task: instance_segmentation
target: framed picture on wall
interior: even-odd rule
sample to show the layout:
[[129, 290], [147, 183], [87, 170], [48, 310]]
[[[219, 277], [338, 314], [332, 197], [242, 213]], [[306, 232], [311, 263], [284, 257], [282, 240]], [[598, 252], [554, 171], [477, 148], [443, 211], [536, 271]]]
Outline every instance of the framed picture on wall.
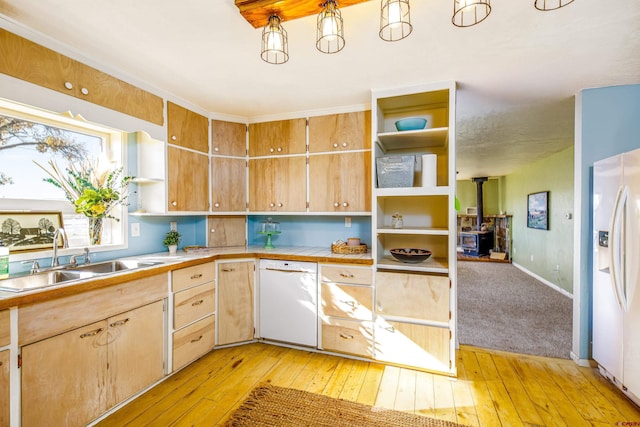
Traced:
[[549, 191], [528, 194], [527, 209], [527, 227], [537, 229], [548, 230], [549, 228], [548, 214], [549, 208]]
[[[0, 211], [0, 240], [2, 240], [4, 245], [9, 247], [11, 252], [24, 251], [31, 251], [46, 248], [52, 248], [53, 244], [53, 238], [56, 229], [62, 227], [62, 212], [22, 211]], [[62, 241], [58, 241], [58, 248], [62, 245]]]

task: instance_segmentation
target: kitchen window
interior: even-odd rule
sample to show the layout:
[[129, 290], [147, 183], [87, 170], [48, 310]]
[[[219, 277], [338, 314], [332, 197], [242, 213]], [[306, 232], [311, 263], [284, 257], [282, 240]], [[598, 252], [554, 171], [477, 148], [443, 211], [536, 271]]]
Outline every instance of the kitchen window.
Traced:
[[[70, 249], [89, 247], [89, 220], [85, 215], [75, 212], [75, 207], [65, 196], [65, 191], [44, 180], [49, 177], [43, 168], [51, 170], [54, 163], [63, 175], [68, 168], [79, 165], [83, 160], [94, 164], [107, 165], [110, 170], [125, 166], [125, 146], [126, 136], [123, 132], [89, 122], [80, 117], [74, 117], [69, 114], [58, 114], [0, 99], [0, 211], [18, 210], [61, 211], [63, 215], [63, 225], [68, 236]], [[126, 244], [126, 207], [116, 206], [110, 213], [116, 220], [104, 220], [101, 245], [111, 249]]]

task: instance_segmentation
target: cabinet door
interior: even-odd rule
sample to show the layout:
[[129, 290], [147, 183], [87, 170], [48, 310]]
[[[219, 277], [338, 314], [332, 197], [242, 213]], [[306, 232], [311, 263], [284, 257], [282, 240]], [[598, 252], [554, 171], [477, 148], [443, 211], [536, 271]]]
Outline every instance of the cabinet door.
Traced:
[[208, 161], [208, 156], [169, 146], [167, 151], [168, 155], [168, 189], [169, 211], [208, 211], [208, 172], [209, 168]]
[[376, 272], [376, 302], [375, 309], [378, 314], [393, 316], [406, 317], [430, 321], [449, 322], [449, 278], [445, 276], [383, 272]]
[[[75, 90], [73, 82], [75, 83], [76, 61], [0, 28], [0, 72], [53, 90], [75, 96]], [[64, 87], [67, 82], [69, 87]]]
[[110, 385], [107, 403], [107, 409], [149, 386], [163, 377], [164, 373], [164, 300], [153, 303], [108, 319], [108, 383]]
[[325, 152], [345, 150], [353, 150], [371, 148], [371, 111], [358, 112], [346, 113], [312, 117], [309, 118], [309, 152]]
[[249, 155], [253, 157], [258, 156], [293, 154], [304, 154], [306, 151], [306, 119], [293, 119], [286, 120], [249, 124]]
[[22, 392], [22, 426], [83, 426], [106, 411], [107, 379], [107, 349], [109, 338], [107, 332], [107, 321], [102, 321], [22, 347], [22, 366], [21, 370]]
[[209, 237], [207, 242], [207, 246], [212, 247], [220, 247], [241, 246], [246, 244], [246, 217], [226, 217], [212, 216], [208, 218], [208, 229]]
[[249, 211], [306, 212], [306, 157], [284, 157], [282, 158], [249, 159]]
[[390, 321], [377, 317], [375, 329], [375, 359], [387, 362], [445, 372], [450, 371], [450, 332], [448, 328], [444, 328], [408, 323]]
[[199, 151], [204, 153], [208, 153], [208, 118], [168, 101], [167, 104], [167, 117], [168, 143], [177, 145]]
[[254, 279], [255, 273], [254, 262], [219, 263], [218, 267], [218, 344], [222, 345], [254, 339]]
[[77, 97], [99, 105], [161, 125], [164, 123], [163, 108], [163, 99], [139, 88], [93, 68], [80, 63], [76, 63], [76, 81]]
[[9, 350], [0, 351], [0, 426], [10, 426], [10, 376], [9, 372], [10, 354]]
[[245, 159], [221, 157], [211, 157], [211, 175], [212, 209], [213, 212], [242, 212], [246, 211], [246, 185], [247, 163]]
[[229, 122], [217, 120], [211, 120], [212, 146], [212, 154], [235, 156], [246, 156], [246, 145], [247, 125], [241, 123]]
[[315, 212], [367, 212], [371, 210], [371, 161], [369, 152], [357, 152], [353, 153], [315, 155], [309, 157], [309, 187], [310, 191], [309, 204], [310, 211]]
[[0, 346], [4, 346], [10, 344], [10, 337], [11, 339], [10, 330], [10, 314], [9, 310], [0, 310]]

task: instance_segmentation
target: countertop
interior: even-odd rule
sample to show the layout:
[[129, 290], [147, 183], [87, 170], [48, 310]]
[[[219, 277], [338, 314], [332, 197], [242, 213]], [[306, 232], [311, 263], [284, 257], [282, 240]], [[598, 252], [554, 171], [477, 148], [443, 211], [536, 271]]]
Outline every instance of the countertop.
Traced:
[[77, 280], [32, 290], [19, 292], [0, 291], [0, 309], [31, 304], [110, 286], [145, 277], [220, 259], [258, 258], [345, 264], [370, 265], [374, 264], [370, 252], [354, 255], [333, 254], [330, 248], [324, 247], [280, 247], [273, 249], [266, 249], [261, 246], [242, 246], [223, 248], [205, 248], [187, 252], [178, 251], [176, 255], [170, 255], [166, 252], [133, 256], [125, 258], [158, 261], [162, 264], [137, 269], [96, 276], [85, 280]]

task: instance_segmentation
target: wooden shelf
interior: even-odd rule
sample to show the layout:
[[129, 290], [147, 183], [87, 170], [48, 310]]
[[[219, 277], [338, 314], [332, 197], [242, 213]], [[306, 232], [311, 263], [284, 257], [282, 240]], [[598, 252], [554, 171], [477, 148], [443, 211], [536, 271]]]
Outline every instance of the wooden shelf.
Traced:
[[141, 178], [133, 178], [130, 182], [137, 184], [149, 184], [160, 183], [164, 182], [164, 179], [158, 178], [145, 178], [139, 177]]
[[378, 188], [374, 189], [375, 197], [390, 197], [413, 196], [437, 196], [448, 195], [449, 191], [449, 186], [439, 186], [435, 187], [408, 187], [386, 188]]
[[437, 273], [448, 273], [448, 263], [446, 258], [435, 258], [431, 257], [423, 262], [417, 263], [404, 263], [397, 260], [390, 255], [386, 255], [378, 260], [377, 267], [379, 269], [420, 272]]
[[385, 153], [391, 150], [420, 149], [440, 147], [447, 147], [449, 127], [441, 127], [411, 131], [399, 131], [380, 133], [378, 135], [378, 144]]
[[449, 234], [448, 229], [444, 228], [417, 227], [408, 227], [400, 229], [393, 228], [389, 227], [380, 227], [375, 231], [379, 234], [386, 234], [409, 235], [434, 235], [445, 236]]

